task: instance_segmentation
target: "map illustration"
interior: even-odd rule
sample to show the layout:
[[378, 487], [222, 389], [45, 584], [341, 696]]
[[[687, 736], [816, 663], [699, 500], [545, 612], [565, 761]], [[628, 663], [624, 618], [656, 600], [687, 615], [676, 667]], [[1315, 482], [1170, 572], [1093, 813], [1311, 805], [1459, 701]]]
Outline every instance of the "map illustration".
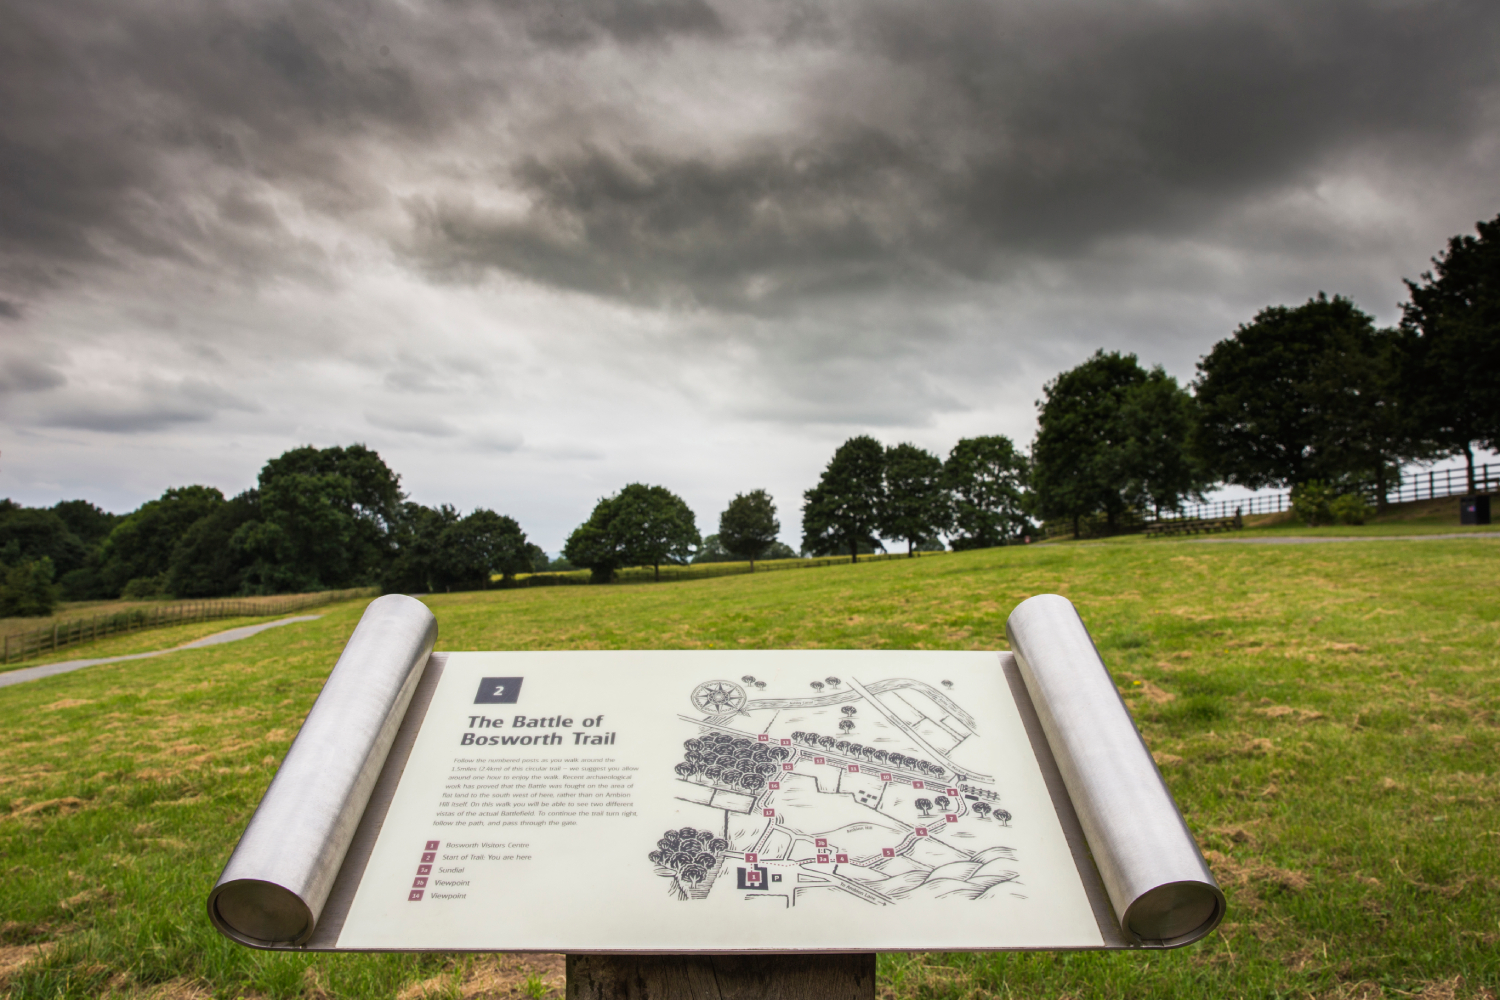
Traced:
[[880, 907], [915, 898], [976, 900], [1007, 894], [1023, 900], [1015, 850], [1008, 846], [1012, 815], [1002, 807], [995, 776], [979, 772], [970, 762], [987, 761], [978, 722], [951, 697], [952, 682], [942, 681], [942, 689], [909, 677], [869, 681], [831, 676], [805, 680], [796, 697], [758, 697], [781, 687], [747, 675], [737, 680], [711, 679], [697, 685], [688, 697], [694, 714], [678, 716], [684, 724], [683, 758], [675, 766], [675, 797], [692, 824], [664, 831], [647, 858], [681, 901], [727, 896], [788, 908], [843, 895]]

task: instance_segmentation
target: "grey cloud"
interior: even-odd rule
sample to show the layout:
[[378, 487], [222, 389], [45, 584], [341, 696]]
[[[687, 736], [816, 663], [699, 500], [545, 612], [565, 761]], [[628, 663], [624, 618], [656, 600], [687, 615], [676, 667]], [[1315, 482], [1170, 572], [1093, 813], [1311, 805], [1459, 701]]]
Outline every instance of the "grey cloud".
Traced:
[[27, 393], [42, 392], [66, 385], [66, 377], [51, 365], [17, 355], [12, 355], [0, 360], [0, 393]]
[[205, 423], [225, 411], [258, 412], [258, 404], [201, 379], [189, 378], [173, 381], [148, 377], [135, 385], [99, 391], [77, 387], [65, 397], [51, 399], [31, 416], [32, 423], [42, 426], [125, 434], [161, 430], [175, 425]]
[[1107, 239], [1138, 234], [1171, 237], [1210, 230], [1242, 205], [1379, 159], [1438, 174], [1485, 134], [1500, 98], [1500, 8], [1480, 0], [1438, 4], [1343, 0], [1311, 6], [1291, 1], [1251, 6], [1220, 0], [1201, 4], [862, 4], [849, 9], [838, 46], [848, 78], [805, 102], [783, 136], [721, 155], [644, 145], [583, 143], [576, 149], [527, 158], [510, 169], [510, 182], [530, 200], [525, 213], [489, 214], [465, 198], [412, 199], [416, 257], [441, 274], [496, 268], [556, 286], [652, 304], [683, 302], [757, 311], [828, 293], [894, 285], [942, 290], [944, 278], [995, 280], [1025, 257], [1075, 258]]
[[441, 438], [456, 437], [460, 431], [450, 421], [441, 416], [424, 412], [385, 412], [374, 410], [366, 410], [365, 419], [372, 425], [383, 429], [429, 437]]
[[22, 314], [21, 306], [11, 301], [4, 299], [0, 299], [0, 319], [16, 320], [21, 318]]
[[[716, 9], [703, 0], [459, 1], [420, 12], [356, 2], [125, 6], [95, 3], [8, 5], [0, 17], [0, 290], [54, 289], [142, 258], [239, 280], [335, 281], [348, 260], [326, 247], [347, 238], [395, 246], [412, 265], [450, 280], [475, 280], [491, 270], [616, 300], [773, 314], [822, 297], [890, 288], [954, 295], [967, 282], [1005, 280], [1022, 260], [1084, 256], [1102, 240], [1140, 234], [1168, 237], [1208, 230], [1247, 203], [1376, 160], [1437, 182], [1487, 134], [1497, 101], [1500, 10], [1491, 0], [1147, 3], [1063, 2], [747, 3]], [[712, 122], [719, 95], [735, 93], [767, 102], [764, 121], [740, 134], [733, 107], [700, 137], [674, 119]], [[673, 100], [648, 99], [632, 80], [666, 66], [680, 77]], [[755, 55], [779, 43], [787, 70], [772, 79]], [[493, 208], [496, 191], [519, 198], [522, 208]]]
[[520, 20], [528, 37], [540, 43], [561, 48], [573, 48], [596, 42], [604, 38], [627, 44], [659, 42], [677, 36], [717, 36], [724, 32], [724, 25], [715, 9], [701, 0], [584, 0], [572, 3], [557, 3], [550, 0], [503, 0], [493, 5], [496, 10]]

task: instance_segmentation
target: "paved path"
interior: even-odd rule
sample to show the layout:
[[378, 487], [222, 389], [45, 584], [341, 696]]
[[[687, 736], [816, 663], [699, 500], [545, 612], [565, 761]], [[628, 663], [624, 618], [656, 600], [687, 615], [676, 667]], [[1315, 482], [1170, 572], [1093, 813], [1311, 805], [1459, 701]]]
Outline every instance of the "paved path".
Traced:
[[309, 615], [284, 618], [271, 622], [235, 628], [211, 635], [177, 647], [141, 653], [102, 658], [65, 661], [0, 673], [0, 688], [97, 665], [155, 657], [180, 650], [198, 648], [236, 641], [247, 638], [265, 630], [299, 622], [318, 620], [322, 615]]
[[1484, 532], [1426, 534], [1420, 535], [1385, 535], [1313, 537], [1296, 536], [1243, 538], [1198, 538], [1180, 540], [1186, 542], [1204, 544], [1306, 544], [1401, 540], [1420, 541], [1462, 538], [1500, 539], [1500, 531]]

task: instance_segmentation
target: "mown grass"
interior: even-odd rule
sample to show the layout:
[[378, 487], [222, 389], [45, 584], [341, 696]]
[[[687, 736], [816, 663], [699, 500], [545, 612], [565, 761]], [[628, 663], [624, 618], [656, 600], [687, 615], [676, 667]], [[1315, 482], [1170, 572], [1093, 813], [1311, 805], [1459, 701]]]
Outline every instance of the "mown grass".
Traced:
[[[1279, 546], [1145, 542], [1044, 545], [797, 572], [733, 576], [672, 586], [566, 587], [432, 596], [444, 648], [1002, 648], [1004, 616], [1025, 596], [1061, 592], [1078, 603], [1231, 901], [1227, 924], [1206, 942], [1166, 954], [882, 955], [880, 990], [890, 997], [942, 1000], [992, 995], [1101, 997], [1472, 996], [1500, 989], [1500, 778], [1500, 627], [1493, 594], [1500, 547], [1490, 540]], [[227, 645], [81, 672], [0, 690], [7, 740], [0, 761], [0, 944], [30, 962], [10, 972], [5, 990], [17, 998], [204, 991], [220, 997], [452, 995], [520, 988], [481, 962], [418, 956], [286, 956], [251, 952], [218, 939], [202, 914], [203, 898], [361, 611], [363, 602], [319, 609], [326, 617]]]

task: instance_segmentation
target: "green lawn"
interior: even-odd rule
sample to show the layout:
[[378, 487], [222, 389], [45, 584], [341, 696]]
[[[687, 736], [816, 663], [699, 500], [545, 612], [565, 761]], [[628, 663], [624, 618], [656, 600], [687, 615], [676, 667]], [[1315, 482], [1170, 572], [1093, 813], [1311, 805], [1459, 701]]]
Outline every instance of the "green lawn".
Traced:
[[[1227, 924], [1207, 941], [1172, 953], [882, 956], [880, 990], [899, 998], [1037, 997], [1477, 997], [1500, 990], [1500, 777], [1500, 630], [1495, 599], [1500, 547], [1492, 540], [1285, 546], [1207, 545], [1136, 539], [1105, 544], [1053, 544], [654, 586], [564, 587], [433, 596], [444, 649], [671, 648], [1003, 648], [1003, 619], [1018, 601], [1038, 592], [1061, 592], [1079, 604], [1231, 901]], [[15, 998], [102, 995], [330, 997], [521, 996], [561, 985], [555, 959], [270, 955], [227, 944], [208, 928], [202, 900], [363, 608], [361, 602], [317, 608], [322, 620], [283, 627], [235, 644], [84, 671], [0, 690], [6, 739], [0, 770], [0, 988]], [[150, 633], [161, 647], [183, 642], [175, 628]]]

